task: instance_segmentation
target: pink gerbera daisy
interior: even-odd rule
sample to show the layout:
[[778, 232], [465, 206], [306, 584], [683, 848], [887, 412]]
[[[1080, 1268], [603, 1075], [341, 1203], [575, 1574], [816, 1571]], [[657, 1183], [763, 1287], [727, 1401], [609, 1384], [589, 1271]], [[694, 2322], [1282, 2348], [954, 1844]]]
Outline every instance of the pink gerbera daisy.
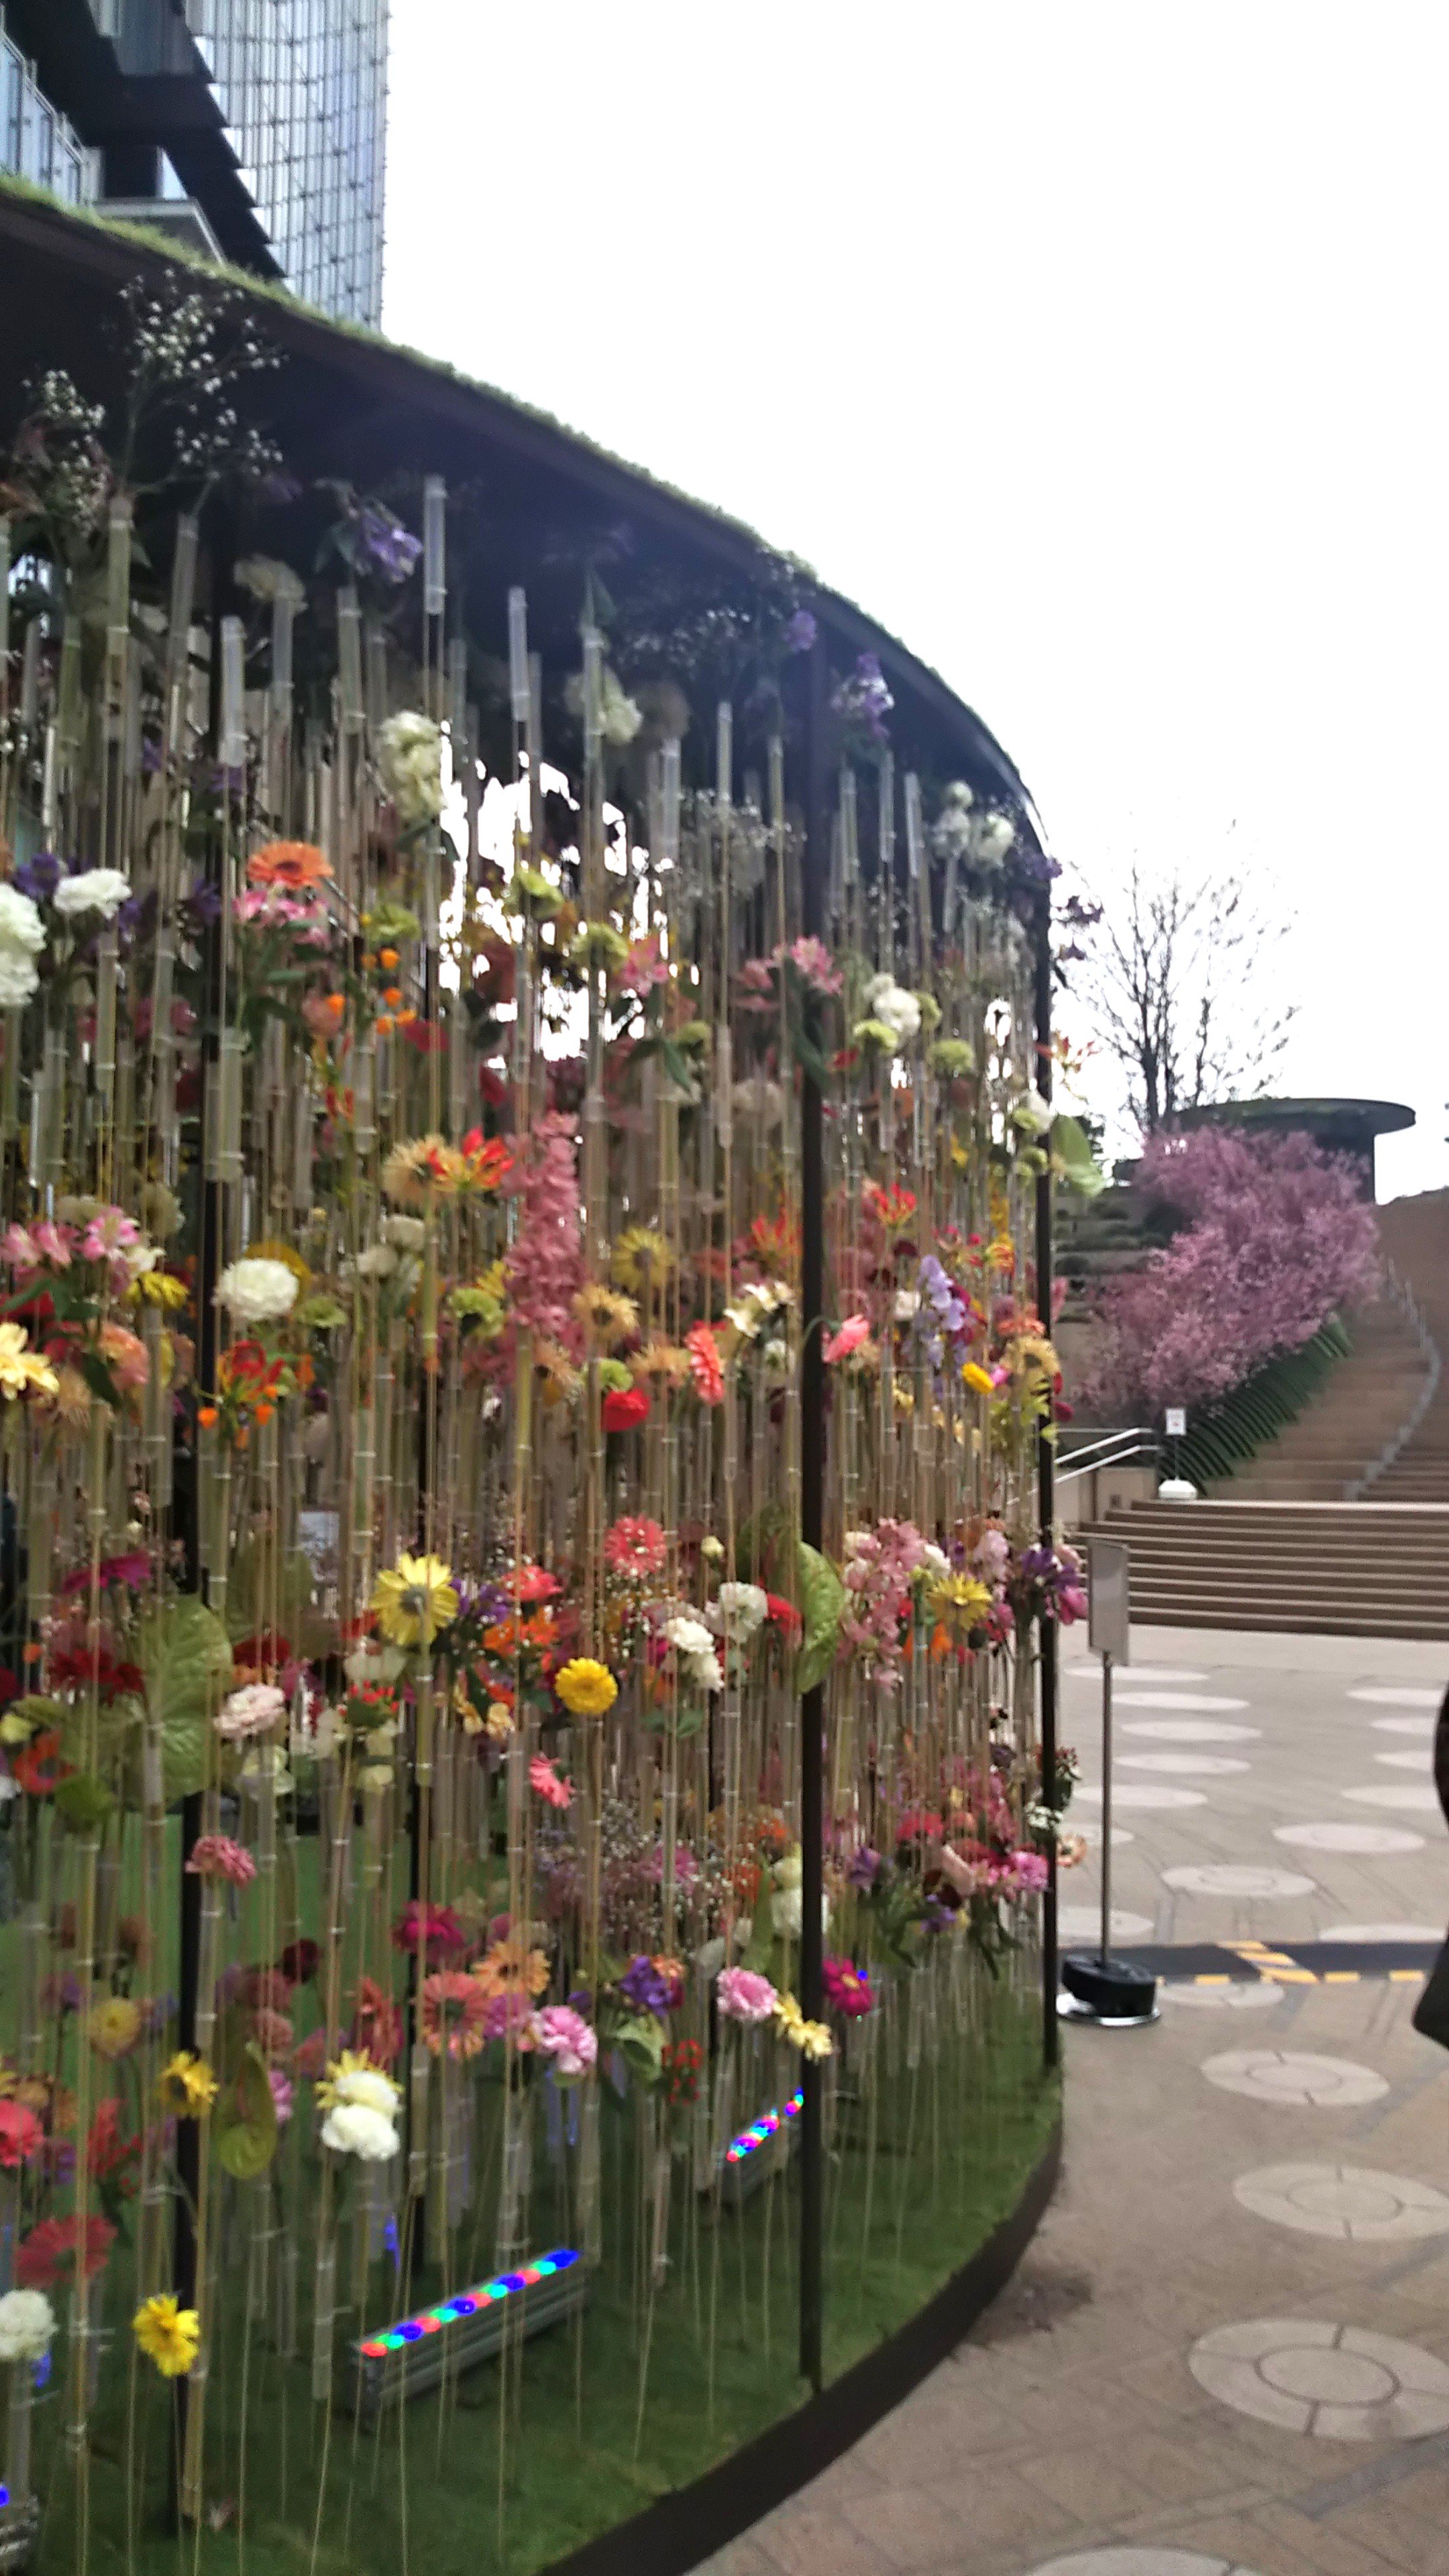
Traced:
[[604, 1553], [608, 1566], [617, 1573], [649, 1577], [662, 1571], [667, 1561], [667, 1538], [658, 1521], [642, 1516], [623, 1516], [614, 1523], [605, 1536]]

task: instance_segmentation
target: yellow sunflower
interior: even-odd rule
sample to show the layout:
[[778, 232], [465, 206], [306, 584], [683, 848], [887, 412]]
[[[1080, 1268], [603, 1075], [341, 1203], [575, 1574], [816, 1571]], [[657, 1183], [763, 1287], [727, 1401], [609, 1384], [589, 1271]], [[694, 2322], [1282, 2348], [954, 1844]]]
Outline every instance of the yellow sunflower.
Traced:
[[163, 2069], [158, 2080], [158, 2088], [163, 2105], [176, 2117], [188, 2119], [205, 2117], [215, 2099], [218, 2089], [217, 2079], [208, 2064], [192, 2051], [178, 2051]]
[[634, 1225], [623, 1232], [613, 1247], [610, 1266], [612, 1276], [620, 1287], [634, 1291], [642, 1289], [647, 1281], [651, 1289], [656, 1291], [675, 1266], [675, 1256], [665, 1237], [656, 1230]]

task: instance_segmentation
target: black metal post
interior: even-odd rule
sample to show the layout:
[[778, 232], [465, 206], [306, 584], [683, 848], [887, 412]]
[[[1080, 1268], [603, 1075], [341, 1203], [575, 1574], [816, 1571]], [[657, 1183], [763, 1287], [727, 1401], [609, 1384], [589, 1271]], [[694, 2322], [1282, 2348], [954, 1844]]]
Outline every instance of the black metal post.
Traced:
[[[824, 1272], [823, 1107], [819, 1084], [808, 1071], [801, 1071], [801, 1536], [817, 1550], [822, 1544], [824, 1511], [824, 1366], [822, 1353]], [[800, 2373], [817, 2392], [822, 2384], [823, 2110], [822, 2070], [818, 2062], [802, 2058], [800, 2248]], [[819, 2018], [822, 2008], [823, 1802], [824, 1689], [819, 1684], [801, 1700], [801, 1773], [802, 1921], [800, 1955], [801, 2003], [806, 2017]], [[818, 636], [808, 661], [805, 739], [805, 843], [802, 879], [802, 929], [807, 936], [823, 934], [830, 842], [827, 754], [828, 664], [824, 636]]]
[[[1048, 1878], [1043, 1900], [1042, 1943], [1043, 2058], [1049, 2069], [1059, 2060], [1058, 1989], [1058, 1874], [1055, 1835], [1047, 1853]], [[1048, 1104], [1052, 1096], [1052, 967], [1050, 891], [1043, 891], [1035, 929], [1036, 1085]], [[1040, 1625], [1040, 1742], [1043, 1801], [1055, 1806], [1057, 1783], [1058, 1636], [1055, 1619], [1044, 1615]], [[1038, 1178], [1036, 1200], [1036, 1299], [1044, 1330], [1051, 1335], [1053, 1286], [1053, 1223], [1052, 1182], [1049, 1169]], [[1053, 1411], [1050, 1396], [1038, 1440], [1040, 1534], [1043, 1545], [1052, 1546], [1054, 1526], [1054, 1447], [1050, 1435]]]

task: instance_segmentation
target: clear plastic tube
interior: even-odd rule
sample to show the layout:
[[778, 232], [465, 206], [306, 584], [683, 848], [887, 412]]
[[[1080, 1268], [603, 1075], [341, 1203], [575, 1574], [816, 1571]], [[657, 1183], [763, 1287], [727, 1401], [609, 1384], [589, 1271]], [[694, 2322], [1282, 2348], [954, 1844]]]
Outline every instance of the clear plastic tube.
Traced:
[[508, 595], [508, 619], [510, 694], [513, 720], [516, 725], [526, 725], [529, 715], [530, 692], [528, 658], [526, 593], [522, 587], [512, 587]]
[[446, 483], [441, 476], [428, 476], [424, 485], [424, 606], [426, 615], [443, 615], [446, 599]]

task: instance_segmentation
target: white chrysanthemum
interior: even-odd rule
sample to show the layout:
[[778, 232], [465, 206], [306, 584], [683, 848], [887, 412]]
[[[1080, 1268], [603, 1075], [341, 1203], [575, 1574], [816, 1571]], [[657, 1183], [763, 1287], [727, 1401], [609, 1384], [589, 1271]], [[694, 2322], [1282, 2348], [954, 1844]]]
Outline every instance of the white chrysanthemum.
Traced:
[[222, 1271], [215, 1294], [216, 1301], [244, 1323], [253, 1324], [280, 1320], [290, 1313], [299, 1291], [296, 1273], [284, 1263], [268, 1258], [243, 1257]]
[[717, 1655], [711, 1651], [687, 1654], [682, 1659], [682, 1676], [691, 1687], [710, 1692], [717, 1692], [723, 1689], [724, 1677]]
[[775, 1337], [763, 1346], [761, 1357], [767, 1377], [778, 1380], [788, 1377], [792, 1366], [789, 1345], [784, 1341]]
[[442, 808], [441, 736], [437, 723], [419, 712], [402, 712], [389, 719], [381, 729], [378, 744], [378, 761], [382, 780], [405, 829], [436, 819]]
[[996, 812], [987, 815], [976, 825], [972, 837], [972, 858], [979, 867], [993, 868], [1001, 866], [1015, 843], [1015, 827], [1004, 813]]
[[103, 868], [86, 871], [74, 876], [61, 879], [56, 888], [53, 899], [56, 910], [68, 918], [93, 913], [108, 921], [112, 920], [132, 891], [129, 880], [119, 871]]
[[30, 956], [16, 948], [0, 947], [0, 1008], [9, 1009], [23, 1008], [38, 990], [39, 977]]
[[16, 2288], [0, 2296], [0, 2362], [35, 2362], [45, 2355], [56, 2332], [56, 2318], [49, 2299], [39, 2290]]
[[933, 852], [940, 859], [960, 858], [969, 848], [972, 828], [971, 811], [974, 801], [972, 791], [965, 782], [957, 781], [948, 785], [944, 791], [941, 810], [930, 835]]
[[322, 2144], [338, 2153], [352, 2155], [365, 2162], [389, 2162], [398, 2151], [398, 2139], [393, 2120], [378, 2109], [357, 2102], [340, 2102], [328, 2114], [321, 2131]]
[[869, 1016], [881, 1022], [895, 1033], [898, 1046], [908, 1043], [919, 1033], [921, 1022], [921, 1005], [917, 996], [897, 984], [891, 975], [884, 973], [872, 978], [865, 991], [865, 1000]]
[[407, 1659], [404, 1651], [395, 1647], [374, 1645], [364, 1641], [353, 1648], [344, 1660], [344, 1671], [348, 1680], [355, 1685], [380, 1682], [389, 1685], [400, 1677]]
[[395, 1275], [400, 1267], [399, 1255], [393, 1247], [385, 1242], [364, 1249], [356, 1258], [356, 1272], [359, 1277], [367, 1279], [382, 1279]]
[[894, 1308], [894, 1317], [897, 1322], [910, 1322], [918, 1314], [921, 1304], [920, 1292], [911, 1290], [899, 1290], [896, 1294]]
[[415, 1253], [422, 1250], [426, 1240], [427, 1230], [424, 1219], [400, 1213], [384, 1217], [380, 1230], [384, 1242], [398, 1250]]
[[0, 884], [0, 947], [21, 950], [36, 956], [45, 945], [46, 933], [40, 912], [34, 901], [10, 884]]

